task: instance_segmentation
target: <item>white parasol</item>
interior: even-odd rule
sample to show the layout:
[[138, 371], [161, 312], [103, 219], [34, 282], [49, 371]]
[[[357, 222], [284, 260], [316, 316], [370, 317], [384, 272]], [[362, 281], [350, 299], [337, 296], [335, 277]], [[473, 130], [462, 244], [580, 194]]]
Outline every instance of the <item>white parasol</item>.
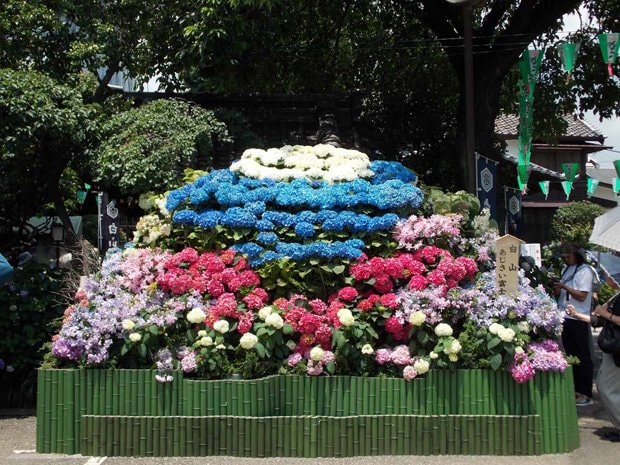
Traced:
[[595, 219], [594, 227], [589, 240], [591, 243], [612, 249], [616, 251], [620, 251], [620, 207], [616, 207]]

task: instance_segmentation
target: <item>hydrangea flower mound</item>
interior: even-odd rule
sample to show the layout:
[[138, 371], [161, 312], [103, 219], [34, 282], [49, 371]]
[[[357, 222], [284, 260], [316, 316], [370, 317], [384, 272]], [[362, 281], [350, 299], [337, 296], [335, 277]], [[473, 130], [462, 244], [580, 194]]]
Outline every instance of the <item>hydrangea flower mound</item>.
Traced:
[[[258, 266], [285, 257], [298, 261], [316, 258], [321, 260], [352, 259], [360, 257], [368, 239], [375, 233], [390, 233], [399, 220], [421, 205], [423, 193], [413, 184], [416, 175], [398, 162], [369, 162], [367, 156], [359, 152], [324, 146], [308, 147], [296, 146], [277, 149], [245, 151], [243, 159], [228, 170], [214, 171], [194, 182], [168, 194], [166, 208], [173, 213], [173, 222], [191, 228], [210, 230], [221, 227], [236, 231], [235, 249], [248, 256], [252, 266]], [[298, 169], [284, 167], [293, 165], [292, 160], [300, 165], [305, 156], [338, 170], [346, 168], [349, 178], [341, 179], [311, 176], [312, 170], [303, 171], [307, 176], [266, 175], [275, 171]], [[259, 175], [246, 167], [258, 163], [264, 169]], [[363, 162], [364, 170], [354, 168]]]
[[355, 180], [355, 179], [371, 177], [373, 173], [370, 169], [370, 161], [367, 155], [358, 151], [334, 147], [330, 145], [320, 144], [315, 146], [285, 146], [281, 148], [271, 148], [267, 150], [257, 149], [249, 149], [244, 152], [240, 160], [233, 163], [230, 168], [232, 172], [237, 172], [248, 178], [259, 179], [270, 179], [276, 181], [283, 181], [300, 178], [324, 181], [330, 183]]
[[[520, 274], [517, 295], [501, 294], [495, 282], [493, 254], [497, 233], [490, 225], [488, 214], [433, 214], [427, 217], [416, 214], [423, 198], [413, 173], [397, 162], [370, 162], [364, 154], [321, 146], [309, 148], [297, 146], [266, 150], [249, 150], [232, 169], [214, 171], [167, 195], [165, 208], [159, 201], [159, 215], [146, 215], [139, 225], [138, 238], [147, 247], [108, 252], [98, 274], [87, 279], [86, 287], [76, 295], [76, 303], [67, 308], [62, 328], [53, 339], [52, 352], [58, 366], [142, 368], [156, 368], [158, 382], [171, 382], [179, 369], [188, 376], [218, 380], [237, 373], [248, 379], [278, 373], [317, 375], [398, 376], [410, 381], [434, 369], [483, 368], [508, 370], [517, 384], [528, 382], [538, 372], [562, 372], [569, 365], [555, 340], [560, 334], [563, 316], [552, 298]], [[178, 252], [158, 249], [163, 243]]]

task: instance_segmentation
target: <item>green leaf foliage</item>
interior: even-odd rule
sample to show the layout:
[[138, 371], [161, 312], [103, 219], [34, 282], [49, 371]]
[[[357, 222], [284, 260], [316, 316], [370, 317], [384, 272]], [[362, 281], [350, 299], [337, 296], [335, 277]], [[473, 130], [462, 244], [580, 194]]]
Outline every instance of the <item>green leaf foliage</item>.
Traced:
[[574, 202], [564, 205], [557, 209], [553, 217], [552, 224], [552, 240], [560, 242], [572, 242], [583, 247], [587, 246], [593, 227], [595, 218], [603, 214], [605, 210], [600, 206], [588, 201], [582, 201], [580, 202]]
[[197, 106], [184, 101], [171, 99], [154, 101], [134, 109], [114, 115], [105, 127], [105, 132], [108, 136], [102, 143], [97, 152], [97, 176], [99, 181], [106, 186], [119, 188], [122, 193], [135, 194], [152, 191], [166, 191], [178, 186], [181, 182], [186, 168], [197, 168], [200, 163], [203, 168], [209, 165], [212, 159], [214, 141], [225, 142], [230, 140], [226, 126], [215, 118], [214, 114]]

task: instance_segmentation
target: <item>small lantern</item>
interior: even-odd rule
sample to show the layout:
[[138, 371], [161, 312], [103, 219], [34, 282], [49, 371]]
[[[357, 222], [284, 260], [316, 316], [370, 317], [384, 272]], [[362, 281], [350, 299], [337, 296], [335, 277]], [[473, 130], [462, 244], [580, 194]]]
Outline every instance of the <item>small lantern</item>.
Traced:
[[54, 222], [51, 226], [51, 234], [53, 242], [57, 243], [61, 243], [64, 241], [65, 229], [63, 224], [59, 222]]

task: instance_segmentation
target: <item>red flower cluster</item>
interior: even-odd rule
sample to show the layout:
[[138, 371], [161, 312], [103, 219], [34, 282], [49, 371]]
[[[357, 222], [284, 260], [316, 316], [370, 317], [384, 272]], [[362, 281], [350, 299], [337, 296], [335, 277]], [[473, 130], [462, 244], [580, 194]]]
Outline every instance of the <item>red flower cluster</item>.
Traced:
[[206, 320], [206, 324], [212, 327], [213, 323], [222, 317], [230, 318], [238, 321], [237, 331], [242, 334], [251, 330], [254, 319], [254, 311], [264, 307], [269, 297], [266, 291], [260, 287], [260, 276], [249, 268], [247, 262], [232, 250], [199, 254], [193, 248], [187, 248], [165, 260], [163, 272], [158, 276], [157, 283], [163, 290], [168, 291], [176, 295], [181, 295], [191, 291], [196, 291], [201, 294], [206, 294], [214, 300], [209, 307]]
[[331, 303], [329, 307], [322, 301], [318, 299], [310, 301], [304, 296], [295, 295], [288, 299], [281, 298], [274, 301], [273, 305], [284, 312], [284, 320], [292, 326], [295, 332], [300, 334], [295, 351], [300, 353], [305, 356], [307, 351], [318, 344], [325, 350], [331, 350], [332, 331], [331, 328], [334, 324], [332, 316], [338, 311], [333, 309]]
[[255, 287], [260, 285], [260, 278], [257, 273], [249, 269], [246, 260], [236, 255], [232, 249], [221, 252], [209, 252], [200, 254], [191, 248], [187, 248], [182, 251], [169, 257], [164, 264], [164, 269], [157, 279], [157, 283], [163, 290], [168, 291], [176, 295], [181, 295], [193, 290], [201, 294], [208, 293], [212, 298], [217, 298], [227, 292], [247, 294]]
[[[473, 279], [477, 269], [475, 261], [466, 257], [454, 258], [449, 251], [433, 246], [427, 246], [413, 253], [402, 253], [389, 258], [374, 257], [369, 260], [363, 259], [350, 268], [350, 272], [357, 282], [369, 282], [373, 289], [380, 294], [386, 294], [405, 283], [408, 288], [415, 290], [422, 290], [430, 285], [443, 286], [447, 289], [455, 287], [464, 279]], [[373, 308], [369, 303], [363, 303], [363, 309]]]

